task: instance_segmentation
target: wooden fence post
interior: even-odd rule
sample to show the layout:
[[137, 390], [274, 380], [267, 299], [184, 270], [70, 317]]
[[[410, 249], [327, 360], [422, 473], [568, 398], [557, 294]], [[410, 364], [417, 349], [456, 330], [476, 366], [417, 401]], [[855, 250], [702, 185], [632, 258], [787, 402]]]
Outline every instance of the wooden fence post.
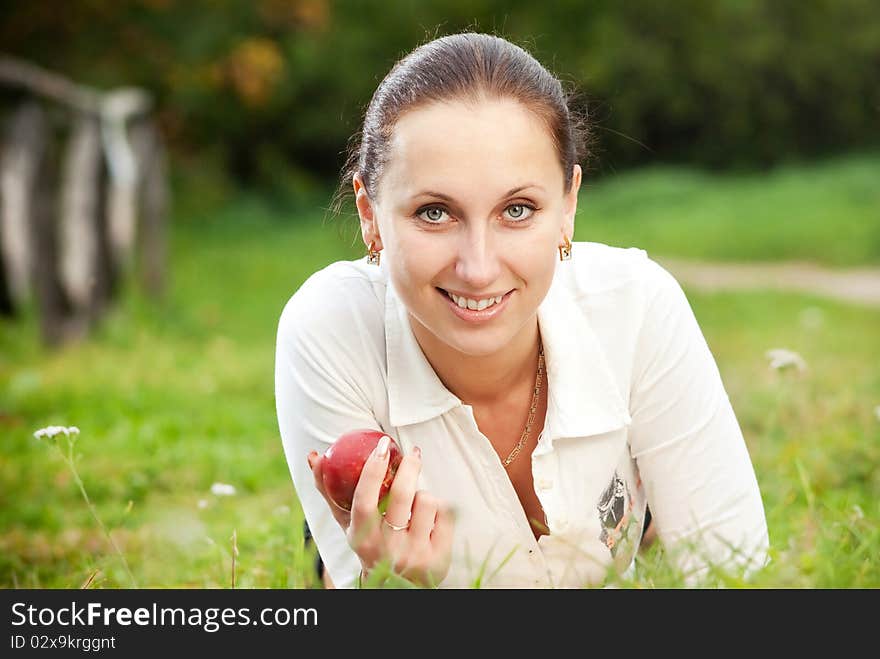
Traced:
[[58, 168], [51, 138], [51, 132], [43, 110], [37, 106], [33, 106], [33, 117], [29, 142], [35, 164], [32, 184], [24, 191], [29, 197], [29, 216], [24, 217], [28, 224], [28, 246], [30, 274], [42, 338], [45, 344], [52, 346], [60, 344], [78, 329], [70, 323], [71, 306], [60, 281], [58, 262], [58, 248], [57, 231], [58, 217], [57, 208]]
[[0, 164], [0, 242], [10, 295], [14, 307], [20, 307], [27, 303], [32, 293], [31, 272], [31, 263], [33, 256], [31, 249], [30, 221], [34, 196], [33, 191], [40, 159], [45, 148], [46, 140], [43, 111], [37, 103], [32, 101], [21, 105], [12, 112], [4, 134], [4, 142]]
[[101, 151], [99, 123], [96, 117], [82, 113], [77, 115], [66, 148], [61, 185], [60, 261], [63, 285], [77, 313], [87, 315], [92, 303], [93, 291], [98, 273], [99, 248], [98, 219], [101, 207]]

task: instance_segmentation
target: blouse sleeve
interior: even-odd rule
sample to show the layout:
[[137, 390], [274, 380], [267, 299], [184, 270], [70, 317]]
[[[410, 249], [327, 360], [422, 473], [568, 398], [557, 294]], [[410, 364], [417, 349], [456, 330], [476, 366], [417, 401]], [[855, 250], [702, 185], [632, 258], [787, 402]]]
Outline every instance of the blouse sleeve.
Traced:
[[352, 287], [332, 285], [318, 277], [305, 283], [286, 305], [279, 320], [276, 345], [275, 380], [276, 411], [284, 450], [296, 493], [324, 565], [337, 588], [353, 588], [361, 569], [360, 561], [348, 544], [345, 534], [333, 517], [326, 502], [315, 487], [307, 456], [312, 449], [322, 454], [341, 433], [358, 428], [380, 429], [371, 408], [369, 395], [363, 390], [365, 379], [358, 376], [358, 371], [369, 357], [363, 350], [363, 319], [357, 319], [358, 310], [352, 307]]
[[690, 584], [697, 584], [712, 567], [749, 573], [766, 564], [769, 540], [762, 499], [747, 447], [714, 359], [681, 286], [668, 271], [648, 259], [650, 294], [638, 341], [630, 402], [632, 423], [629, 441], [645, 490], [658, 535], [664, 547]]

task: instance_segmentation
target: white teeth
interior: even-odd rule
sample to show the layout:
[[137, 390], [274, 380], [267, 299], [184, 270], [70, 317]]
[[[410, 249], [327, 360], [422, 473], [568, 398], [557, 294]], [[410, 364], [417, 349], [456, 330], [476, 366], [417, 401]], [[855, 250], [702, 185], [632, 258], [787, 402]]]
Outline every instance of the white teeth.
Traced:
[[460, 297], [447, 291], [447, 293], [452, 300], [461, 308], [466, 308], [474, 310], [482, 310], [500, 302], [503, 298], [503, 295], [483, 299], [479, 301], [463, 297]]

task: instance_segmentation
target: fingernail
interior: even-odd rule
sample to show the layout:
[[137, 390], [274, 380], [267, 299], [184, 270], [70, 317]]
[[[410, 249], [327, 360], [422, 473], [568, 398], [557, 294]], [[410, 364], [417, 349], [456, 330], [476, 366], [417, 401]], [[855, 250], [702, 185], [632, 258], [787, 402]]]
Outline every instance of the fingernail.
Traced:
[[376, 448], [376, 457], [381, 459], [385, 458], [388, 452], [390, 443], [390, 438], [386, 435], [382, 435], [384, 436], [380, 439]]
[[308, 464], [311, 470], [314, 468], [314, 462], [317, 458], [317, 453], [316, 451], [312, 451], [308, 454], [307, 458]]

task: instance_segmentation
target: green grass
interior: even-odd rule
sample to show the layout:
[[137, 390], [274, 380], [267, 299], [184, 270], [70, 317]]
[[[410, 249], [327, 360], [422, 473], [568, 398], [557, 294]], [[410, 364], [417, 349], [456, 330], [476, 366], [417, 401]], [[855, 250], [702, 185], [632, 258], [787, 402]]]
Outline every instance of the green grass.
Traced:
[[660, 167], [641, 170], [601, 179], [595, 185], [587, 180], [582, 188], [575, 234], [579, 240], [593, 240], [615, 245], [641, 247], [656, 255], [725, 261], [808, 260], [832, 266], [880, 265], [880, 153], [834, 159], [820, 164], [791, 165], [770, 172], [735, 175], [715, 175], [691, 169]]
[[[273, 388], [274, 340], [278, 317], [286, 300], [310, 273], [335, 259], [360, 257], [351, 226], [343, 239], [334, 226], [322, 226], [322, 212], [288, 212], [244, 196], [217, 213], [190, 207], [170, 233], [171, 272], [167, 297], [159, 303], [144, 299], [134, 287], [89, 340], [51, 352], [38, 345], [34, 316], [0, 326], [0, 587], [78, 587], [93, 575], [92, 587], [130, 586], [124, 566], [95, 523], [59, 453], [31, 437], [35, 429], [53, 424], [80, 427], [78, 470], [100, 516], [123, 550], [139, 587], [230, 587], [232, 535], [237, 537], [236, 587], [317, 587], [311, 572], [312, 554], [303, 547], [301, 518], [277, 433]], [[702, 295], [688, 294], [713, 352], [747, 440], [765, 500], [774, 561], [754, 582], [761, 586], [880, 587], [880, 422], [872, 411], [880, 402], [880, 311], [805, 296], [755, 292]], [[673, 193], [663, 201], [663, 171], [628, 174], [585, 195], [577, 239], [604, 240], [612, 236], [590, 227], [620, 230], [612, 244], [635, 244], [673, 255], [691, 255], [698, 208], [761, 207], [749, 194], [795, 203], [805, 179], [839, 192], [798, 201], [801, 217], [820, 200], [830, 216], [862, 218], [856, 225], [870, 225], [842, 189], [852, 189], [879, 160], [858, 159], [759, 178], [711, 179], [668, 171], [667, 188], [695, 196], [692, 205]], [[828, 253], [849, 254], [852, 263], [877, 261], [877, 243], [870, 251], [866, 235], [877, 236], [876, 222], [854, 237], [840, 230], [827, 233]], [[637, 586], [678, 585], [657, 545], [642, 558]], [[763, 352], [776, 346], [798, 351], [810, 366], [804, 374], [770, 371]], [[789, 240], [795, 245], [776, 256], [819, 255], [811, 246], [826, 227], [815, 218]], [[701, 256], [740, 258], [738, 241], [703, 242]], [[209, 492], [214, 481], [234, 484], [236, 496], [219, 498]], [[599, 208], [606, 208], [604, 226], [595, 219]], [[642, 200], [624, 212], [628, 196]]]

